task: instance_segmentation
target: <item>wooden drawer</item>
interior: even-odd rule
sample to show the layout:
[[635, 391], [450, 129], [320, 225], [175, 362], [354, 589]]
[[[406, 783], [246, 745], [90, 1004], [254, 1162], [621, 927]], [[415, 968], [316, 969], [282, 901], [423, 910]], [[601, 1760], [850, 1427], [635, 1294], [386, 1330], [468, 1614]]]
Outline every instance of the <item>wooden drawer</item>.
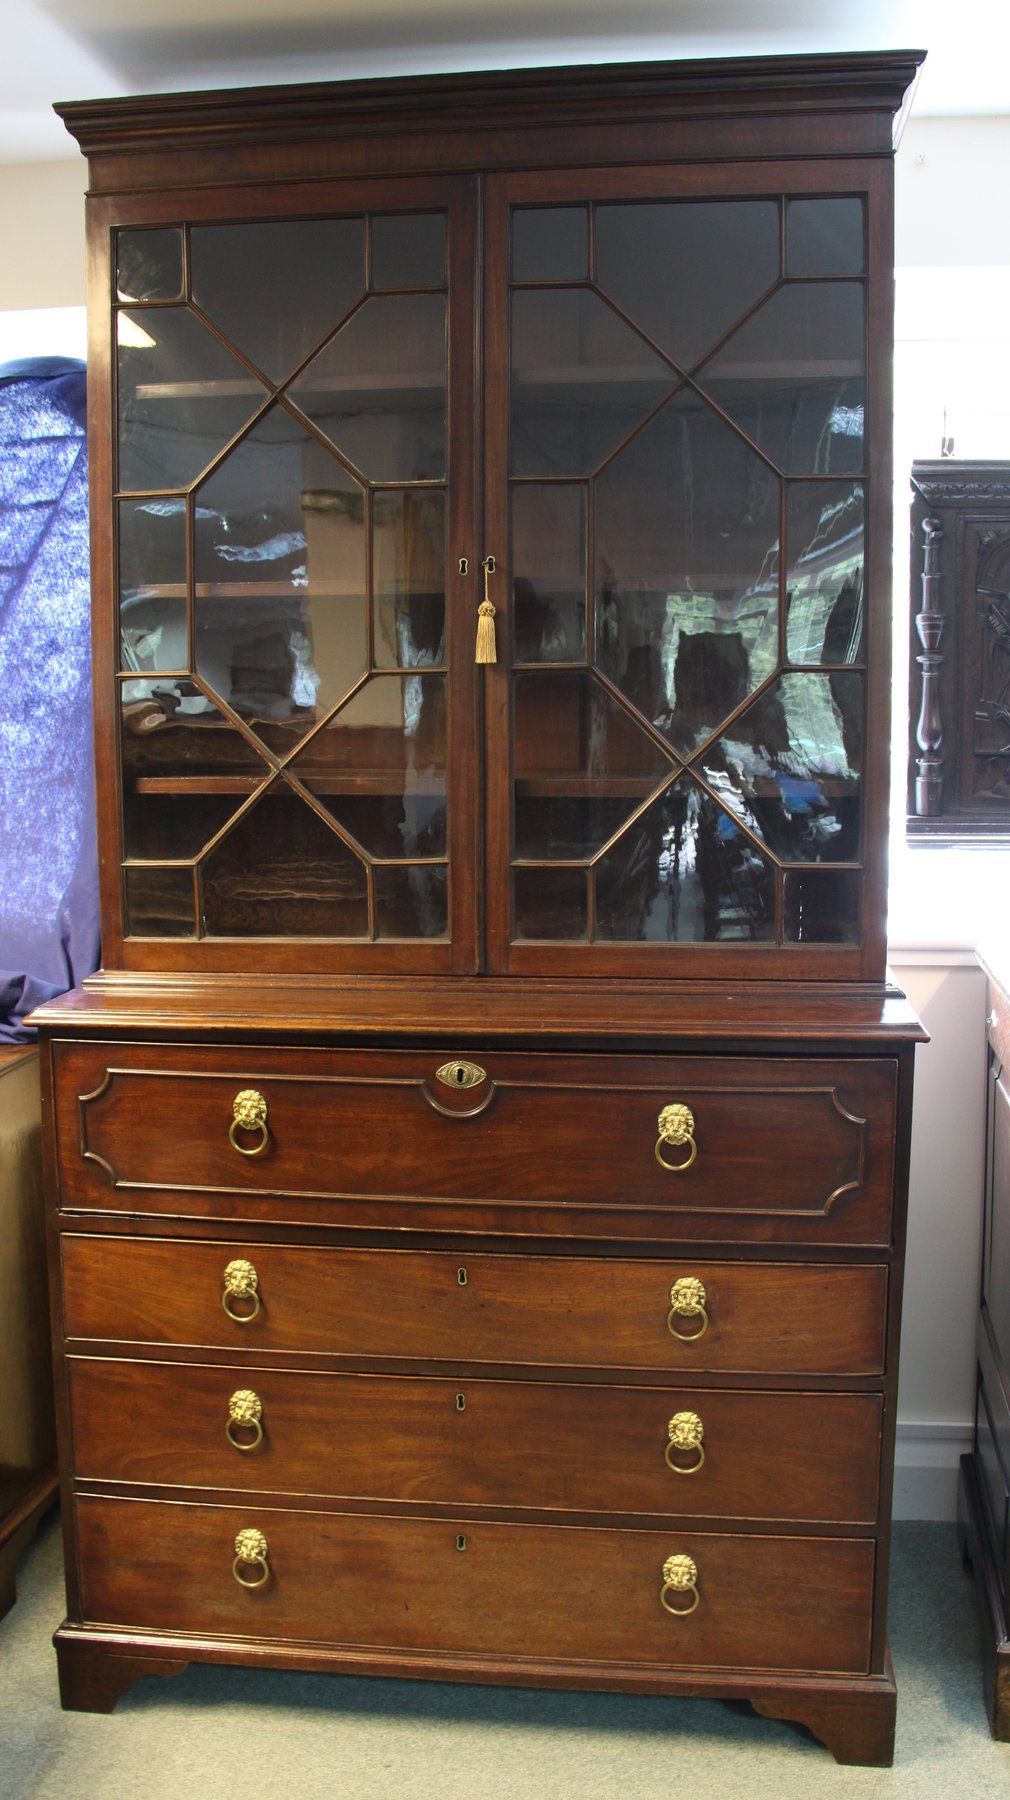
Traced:
[[[486, 1075], [472, 1090], [453, 1091], [436, 1077], [449, 1051], [317, 1051], [58, 1042], [54, 1045], [60, 1177], [65, 1207], [201, 1217], [563, 1236], [888, 1244], [890, 1231], [897, 1065], [890, 1059], [627, 1057], [467, 1052]], [[671, 1103], [689, 1108], [695, 1124], [690, 1142], [660, 1142], [659, 1116]], [[265, 1126], [233, 1130], [235, 1097], [250, 1090], [266, 1104]]]
[[[887, 1270], [884, 1266], [719, 1262], [689, 1256], [676, 1260], [321, 1249], [312, 1247], [88, 1236], [65, 1232], [62, 1238], [65, 1332], [71, 1340], [223, 1348], [252, 1353], [299, 1352], [355, 1362], [428, 1362], [656, 1370], [680, 1374], [727, 1373], [875, 1376], [884, 1368]], [[233, 1260], [248, 1260], [257, 1272], [259, 1312], [245, 1324], [229, 1317], [222, 1304], [226, 1269]], [[690, 1339], [673, 1336], [668, 1326], [672, 1284], [682, 1277], [698, 1279], [704, 1287], [708, 1326], [699, 1336], [700, 1315], [672, 1320]], [[250, 1308], [249, 1300], [228, 1298], [232, 1308]]]
[[[872, 1524], [876, 1519], [882, 1401], [874, 1394], [798, 1394], [653, 1387], [617, 1387], [299, 1373], [276, 1369], [71, 1358], [69, 1364], [75, 1468], [80, 1478], [94, 1481], [563, 1511], [620, 1512]], [[701, 1426], [701, 1448], [672, 1449], [669, 1422], [679, 1413], [692, 1413]], [[228, 1405], [236, 1389], [253, 1393], [261, 1411], [256, 1427], [233, 1422]]]
[[[867, 1671], [874, 1562], [873, 1540], [721, 1535], [677, 1530], [633, 1531], [270, 1510], [250, 1502], [235, 1509], [80, 1496], [76, 1505], [84, 1622], [163, 1631], [528, 1658], [597, 1658], [643, 1665], [861, 1672]], [[673, 1554], [687, 1554], [697, 1564], [699, 1605], [687, 1618], [672, 1617], [660, 1603], [665, 1561]], [[232, 1576], [236, 1534], [250, 1527], [267, 1537], [269, 1575], [263, 1587], [247, 1591]]]

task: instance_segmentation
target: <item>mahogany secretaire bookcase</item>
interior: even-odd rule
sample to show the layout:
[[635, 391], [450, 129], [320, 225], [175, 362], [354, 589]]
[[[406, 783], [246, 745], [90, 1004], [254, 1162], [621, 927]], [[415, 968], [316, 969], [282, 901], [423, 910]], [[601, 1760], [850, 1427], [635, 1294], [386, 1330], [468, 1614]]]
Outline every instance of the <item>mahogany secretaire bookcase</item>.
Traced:
[[760, 1712], [806, 1722], [843, 1761], [887, 1762], [895, 1717], [885, 1606], [914, 1020], [883, 974], [889, 729], [891, 199], [893, 124], [920, 57], [895, 54], [499, 72], [61, 106], [88, 159], [95, 662], [105, 968], [39, 1014], [49, 1103], [49, 1190], [69, 1600], [57, 1643], [65, 1704], [106, 1710], [135, 1678], [204, 1661], [749, 1699]]

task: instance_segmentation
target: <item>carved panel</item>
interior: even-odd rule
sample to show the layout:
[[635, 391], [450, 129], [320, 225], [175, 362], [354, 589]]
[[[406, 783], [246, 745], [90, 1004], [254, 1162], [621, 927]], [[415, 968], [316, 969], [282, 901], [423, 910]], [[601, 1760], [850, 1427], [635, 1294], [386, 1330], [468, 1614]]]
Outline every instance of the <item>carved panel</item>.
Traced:
[[914, 464], [912, 470], [909, 770], [907, 835], [932, 841], [999, 840], [1010, 837], [1010, 463], [948, 462]]

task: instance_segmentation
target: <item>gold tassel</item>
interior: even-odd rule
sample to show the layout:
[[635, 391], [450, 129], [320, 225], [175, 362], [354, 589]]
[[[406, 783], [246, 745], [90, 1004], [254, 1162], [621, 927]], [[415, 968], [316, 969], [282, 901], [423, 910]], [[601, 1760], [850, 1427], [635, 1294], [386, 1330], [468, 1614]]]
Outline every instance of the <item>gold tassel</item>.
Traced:
[[492, 664], [496, 662], [495, 607], [488, 598], [479, 604], [475, 659], [476, 664]]

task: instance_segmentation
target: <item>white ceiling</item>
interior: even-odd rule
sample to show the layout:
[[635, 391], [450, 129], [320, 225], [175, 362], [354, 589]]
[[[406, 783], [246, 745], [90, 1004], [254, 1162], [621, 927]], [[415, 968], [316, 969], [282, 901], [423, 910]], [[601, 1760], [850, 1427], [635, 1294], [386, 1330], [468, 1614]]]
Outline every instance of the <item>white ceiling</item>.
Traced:
[[286, 0], [54, 0], [4, 0], [0, 73], [0, 161], [44, 160], [78, 153], [51, 109], [52, 102], [124, 94], [434, 71], [706, 56], [919, 48], [929, 52], [915, 101], [915, 113], [1005, 113], [1010, 111], [1010, 7], [1005, 0]]

